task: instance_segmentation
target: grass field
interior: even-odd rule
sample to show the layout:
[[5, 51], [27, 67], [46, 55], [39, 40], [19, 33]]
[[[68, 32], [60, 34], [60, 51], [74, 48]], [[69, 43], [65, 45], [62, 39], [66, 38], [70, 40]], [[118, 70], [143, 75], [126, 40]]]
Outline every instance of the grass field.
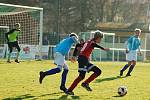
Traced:
[[[56, 67], [55, 66], [52, 61], [27, 61], [17, 64], [13, 62], [10, 64], [8, 64], [1, 60], [0, 65], [0, 100], [61, 100], [70, 99], [80, 100], [78, 99], [85, 100], [150, 100], [150, 63], [137, 63], [137, 65], [133, 72], [131, 77], [128, 77], [118, 78], [120, 68], [126, 63], [124, 62], [92, 62], [95, 64], [100, 67], [102, 71], [102, 75], [90, 84], [93, 90], [92, 92], [89, 92], [82, 88], [80, 83], [74, 91], [75, 95], [76, 96], [68, 96], [59, 90], [60, 80], [61, 73], [51, 76], [46, 77], [43, 82], [43, 84], [39, 84], [38, 80], [39, 76], [39, 71], [42, 70], [47, 70], [51, 68]], [[73, 64], [69, 62], [68, 63], [70, 70], [68, 74], [67, 83], [67, 87], [69, 86], [78, 75], [77, 68], [77, 64]], [[117, 93], [117, 88], [122, 85], [127, 86], [128, 90], [128, 91], [127, 95], [123, 97], [119, 97]], [[87, 78], [91, 73], [88, 73], [86, 77]]]

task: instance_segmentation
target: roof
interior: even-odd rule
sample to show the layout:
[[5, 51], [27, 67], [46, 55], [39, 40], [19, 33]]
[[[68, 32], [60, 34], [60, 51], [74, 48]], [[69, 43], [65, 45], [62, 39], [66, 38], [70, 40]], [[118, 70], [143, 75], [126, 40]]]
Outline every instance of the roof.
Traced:
[[136, 29], [134, 28], [138, 28], [142, 30], [142, 33], [149, 33], [149, 24], [141, 23], [116, 23], [108, 22], [106, 23], [99, 23], [94, 27], [97, 29], [101, 30], [102, 31], [117, 32], [132, 32]]

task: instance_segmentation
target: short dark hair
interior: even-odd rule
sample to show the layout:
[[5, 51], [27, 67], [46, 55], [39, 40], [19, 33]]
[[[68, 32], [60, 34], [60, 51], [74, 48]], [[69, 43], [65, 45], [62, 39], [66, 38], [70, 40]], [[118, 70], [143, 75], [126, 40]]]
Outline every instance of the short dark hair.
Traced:
[[103, 38], [103, 33], [99, 31], [97, 31], [96, 33], [95, 31], [94, 38], [95, 39], [96, 39], [100, 37], [101, 38]]

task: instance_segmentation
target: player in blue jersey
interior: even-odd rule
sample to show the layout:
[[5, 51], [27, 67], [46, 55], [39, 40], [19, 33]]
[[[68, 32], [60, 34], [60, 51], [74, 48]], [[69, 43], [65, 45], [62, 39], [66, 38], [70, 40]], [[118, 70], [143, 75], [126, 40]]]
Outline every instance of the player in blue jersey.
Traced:
[[60, 90], [64, 91], [65, 92], [67, 90], [65, 85], [66, 81], [66, 79], [68, 71], [68, 67], [65, 60], [65, 55], [68, 54], [69, 51], [71, 47], [74, 43], [78, 43], [78, 37], [75, 33], [71, 33], [69, 36], [61, 41], [60, 41], [59, 45], [58, 43], [54, 49], [55, 55], [54, 53], [55, 59], [54, 57], [54, 62], [57, 66], [57, 67], [50, 70], [46, 71], [45, 72], [41, 71], [40, 72], [39, 82], [42, 83], [42, 81], [45, 77], [46, 76], [55, 74], [61, 72], [62, 68], [63, 68], [62, 78], [61, 81]]
[[122, 76], [124, 71], [129, 67], [128, 74], [127, 72], [126, 76], [131, 76], [131, 73], [136, 64], [137, 56], [137, 48], [139, 50], [139, 54], [142, 55], [142, 54], [140, 50], [141, 40], [140, 42], [140, 37], [139, 37], [141, 33], [141, 30], [137, 28], [135, 30], [135, 35], [129, 37], [129, 38], [126, 42], [126, 59], [128, 62], [129, 63], [125, 65], [120, 71], [120, 76]]

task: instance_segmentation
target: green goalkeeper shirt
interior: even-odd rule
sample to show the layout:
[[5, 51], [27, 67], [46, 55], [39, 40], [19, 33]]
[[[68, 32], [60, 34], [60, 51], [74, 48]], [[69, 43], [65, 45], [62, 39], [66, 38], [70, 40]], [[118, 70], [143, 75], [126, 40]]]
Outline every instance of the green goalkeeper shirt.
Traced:
[[8, 42], [13, 42], [17, 41], [17, 38], [20, 33], [20, 30], [14, 29], [13, 29], [7, 33], [7, 38]]

